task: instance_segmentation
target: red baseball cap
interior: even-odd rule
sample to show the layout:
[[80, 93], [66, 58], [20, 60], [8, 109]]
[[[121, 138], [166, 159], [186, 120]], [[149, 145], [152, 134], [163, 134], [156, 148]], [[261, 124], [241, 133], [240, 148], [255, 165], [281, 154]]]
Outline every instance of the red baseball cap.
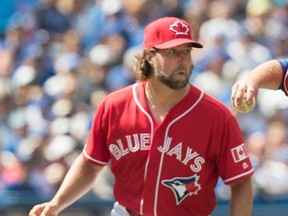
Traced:
[[164, 17], [156, 20], [147, 25], [145, 29], [144, 36], [144, 49], [158, 48], [159, 49], [166, 49], [185, 44], [191, 44], [192, 47], [201, 48], [204, 46], [196, 41], [192, 40], [191, 33], [191, 29], [189, 25], [186, 21], [176, 17]]

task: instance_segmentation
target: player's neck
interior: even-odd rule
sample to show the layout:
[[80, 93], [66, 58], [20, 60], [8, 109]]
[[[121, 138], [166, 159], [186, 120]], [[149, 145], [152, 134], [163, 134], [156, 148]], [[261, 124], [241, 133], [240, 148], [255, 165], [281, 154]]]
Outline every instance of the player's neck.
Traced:
[[146, 84], [146, 97], [148, 101], [153, 109], [158, 108], [163, 108], [169, 111], [169, 110], [183, 99], [187, 94], [190, 88], [190, 85], [188, 85], [182, 89], [176, 90], [170, 88], [164, 84], [162, 83], [153, 83], [152, 81], [148, 81]]

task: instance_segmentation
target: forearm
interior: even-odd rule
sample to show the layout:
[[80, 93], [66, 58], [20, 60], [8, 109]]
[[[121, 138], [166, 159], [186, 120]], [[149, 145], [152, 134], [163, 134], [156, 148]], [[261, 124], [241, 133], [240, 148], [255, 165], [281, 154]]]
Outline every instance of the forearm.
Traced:
[[263, 88], [275, 90], [279, 87], [282, 79], [283, 74], [282, 69], [280, 63], [276, 60], [271, 60], [261, 64], [252, 70], [248, 78], [251, 82], [255, 82], [256, 84], [259, 88]]
[[253, 193], [252, 188], [251, 181], [252, 180], [248, 179], [232, 185], [231, 186], [231, 193], [232, 191], [230, 206], [231, 216], [251, 216], [252, 212], [253, 200]]
[[274, 90], [278, 89], [282, 81], [283, 73], [283, 71], [281, 65], [278, 60], [271, 60], [261, 64], [255, 68], [246, 76], [235, 83], [232, 88], [231, 97], [232, 101], [233, 101], [239, 104], [246, 91], [247, 93], [246, 97], [247, 97], [248, 102], [252, 103], [254, 97], [257, 98], [259, 88], [264, 88]]
[[60, 211], [64, 209], [73, 203], [82, 196], [90, 190], [99, 172], [101, 171], [102, 167], [97, 167], [92, 165], [84, 160], [81, 154], [75, 161], [69, 170], [62, 183], [59, 189], [51, 201], [53, 204], [57, 205]]

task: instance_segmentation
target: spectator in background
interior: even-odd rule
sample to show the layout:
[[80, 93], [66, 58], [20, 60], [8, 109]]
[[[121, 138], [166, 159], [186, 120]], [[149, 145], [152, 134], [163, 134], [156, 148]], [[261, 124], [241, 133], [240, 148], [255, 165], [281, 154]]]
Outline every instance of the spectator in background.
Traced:
[[62, 34], [72, 27], [68, 16], [67, 15], [62, 13], [59, 9], [60, 3], [62, 1], [56, 0], [43, 0], [41, 5], [40, 6], [37, 10], [36, 16], [37, 26], [38, 28], [47, 30], [49, 32], [53, 35], [58, 36], [56, 35]]
[[123, 56], [123, 63], [117, 65], [109, 70], [107, 73], [105, 81], [106, 86], [109, 91], [113, 91], [122, 88], [135, 82], [134, 65], [134, 56], [142, 50], [141, 48], [137, 46], [138, 47], [132, 47], [126, 50], [126, 51]]

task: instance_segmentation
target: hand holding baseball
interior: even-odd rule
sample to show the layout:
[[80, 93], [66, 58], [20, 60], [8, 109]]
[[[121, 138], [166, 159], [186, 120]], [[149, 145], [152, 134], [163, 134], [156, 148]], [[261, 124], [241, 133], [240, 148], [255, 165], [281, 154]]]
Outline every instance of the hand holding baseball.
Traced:
[[60, 211], [58, 207], [51, 202], [47, 202], [45, 203], [39, 204], [34, 206], [29, 213], [29, 216], [58, 216]]
[[241, 99], [237, 102], [236, 100], [232, 100], [232, 104], [234, 108], [236, 108], [239, 112], [243, 113], [247, 113], [252, 111], [254, 108], [256, 104], [256, 99], [253, 95], [252, 101], [248, 101], [247, 99], [247, 95], [248, 94], [244, 93]]
[[256, 100], [258, 92], [259, 87], [258, 86], [255, 82], [252, 82], [247, 79], [242, 79], [235, 83], [232, 88], [231, 100], [232, 106], [238, 110], [238, 111], [242, 113], [246, 113], [251, 112], [254, 108], [256, 104]]

